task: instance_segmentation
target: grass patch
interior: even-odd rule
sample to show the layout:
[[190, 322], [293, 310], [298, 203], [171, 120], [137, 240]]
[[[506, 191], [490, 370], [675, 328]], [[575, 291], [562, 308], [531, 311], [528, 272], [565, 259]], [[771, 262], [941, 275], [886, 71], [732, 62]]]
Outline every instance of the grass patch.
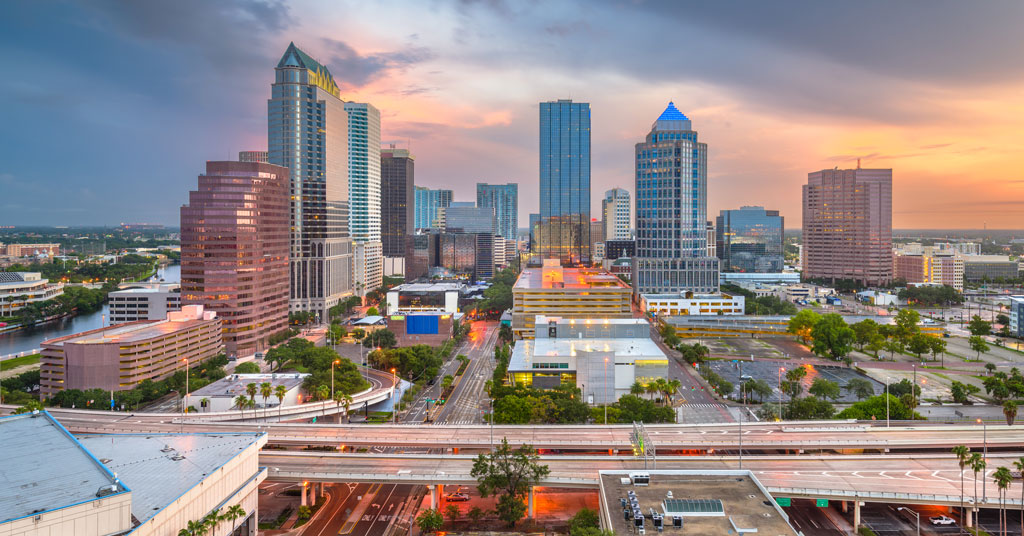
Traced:
[[274, 521], [267, 523], [258, 523], [258, 528], [261, 530], [274, 530], [279, 529], [292, 513], [292, 509], [290, 506], [285, 508], [282, 512]]
[[859, 526], [858, 533], [862, 536], [877, 536], [877, 535], [874, 531], [869, 528], [865, 526], [861, 526], [860, 528]]
[[7, 370], [11, 370], [18, 367], [37, 364], [40, 362], [40, 354], [34, 354], [11, 359], [0, 362], [0, 371]]
[[930, 372], [936, 376], [949, 381], [952, 381], [950, 377], [947, 375], [942, 373], [934, 372]]

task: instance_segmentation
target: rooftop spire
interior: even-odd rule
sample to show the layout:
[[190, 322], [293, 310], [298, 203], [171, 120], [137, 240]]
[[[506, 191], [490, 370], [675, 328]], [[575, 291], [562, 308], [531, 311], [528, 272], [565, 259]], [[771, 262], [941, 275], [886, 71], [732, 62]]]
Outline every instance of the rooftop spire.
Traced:
[[689, 120], [682, 112], [677, 109], [672, 101], [670, 101], [667, 107], [658, 118], [659, 121], [666, 120]]

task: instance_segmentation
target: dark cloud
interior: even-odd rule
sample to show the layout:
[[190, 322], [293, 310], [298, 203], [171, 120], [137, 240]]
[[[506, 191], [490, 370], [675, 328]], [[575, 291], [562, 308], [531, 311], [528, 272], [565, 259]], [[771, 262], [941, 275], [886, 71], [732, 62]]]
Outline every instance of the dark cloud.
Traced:
[[325, 61], [339, 85], [352, 88], [359, 88], [391, 71], [400, 71], [411, 65], [431, 59], [433, 55], [429, 49], [416, 46], [394, 52], [363, 55], [343, 41], [326, 38], [322, 40], [329, 58]]

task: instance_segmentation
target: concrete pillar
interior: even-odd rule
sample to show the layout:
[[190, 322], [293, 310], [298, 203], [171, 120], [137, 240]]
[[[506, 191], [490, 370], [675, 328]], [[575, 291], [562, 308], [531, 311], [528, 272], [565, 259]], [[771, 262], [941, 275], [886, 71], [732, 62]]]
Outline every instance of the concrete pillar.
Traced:
[[535, 489], [532, 485], [529, 490], [528, 499], [528, 517], [533, 519], [535, 514], [534, 509], [534, 497]]
[[841, 510], [843, 514], [848, 513], [848, 501], [841, 501]]
[[458, 453], [459, 455], [459, 447], [453, 447], [453, 454], [457, 455]]
[[320, 482], [320, 497], [326, 497], [325, 484], [324, 482]]
[[615, 456], [615, 450], [613, 449], [608, 449], [608, 452], [609, 456]]
[[854, 531], [859, 530], [860, 522], [860, 508], [861, 504], [859, 500], [854, 500], [854, 510], [853, 527]]
[[434, 486], [428, 486], [430, 493], [430, 509], [437, 509], [438, 505], [437, 488]]
[[300, 495], [301, 497], [301, 506], [307, 506], [307, 484], [303, 483], [301, 487], [301, 491]]
[[974, 507], [966, 509], [965, 515], [966, 517], [965, 526], [969, 528], [973, 526], [973, 517]]

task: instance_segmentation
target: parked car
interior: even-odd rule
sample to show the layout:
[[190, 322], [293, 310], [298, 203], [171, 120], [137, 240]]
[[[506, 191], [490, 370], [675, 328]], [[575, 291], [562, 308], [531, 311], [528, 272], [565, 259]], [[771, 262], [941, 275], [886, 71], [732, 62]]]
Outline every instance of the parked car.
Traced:
[[942, 515], [938, 516], [934, 516], [929, 518], [930, 523], [933, 525], [951, 525], [955, 524], [955, 520], [949, 517]]
[[470, 500], [468, 494], [457, 492], [453, 493], [450, 493], [445, 496], [445, 499], [449, 502], [465, 502]]

